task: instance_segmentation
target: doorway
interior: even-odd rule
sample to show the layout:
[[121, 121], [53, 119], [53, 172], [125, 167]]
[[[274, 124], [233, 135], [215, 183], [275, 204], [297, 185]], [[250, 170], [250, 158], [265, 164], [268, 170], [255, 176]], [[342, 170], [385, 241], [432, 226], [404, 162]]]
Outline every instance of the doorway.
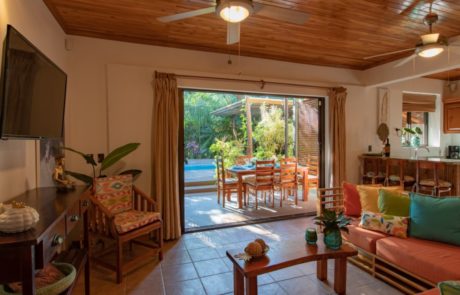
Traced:
[[[184, 232], [254, 223], [311, 215], [316, 213], [316, 188], [324, 185], [324, 118], [323, 97], [307, 97], [199, 90], [181, 89], [180, 93], [181, 107], [181, 121], [179, 163], [183, 228]], [[277, 162], [284, 157], [296, 157], [299, 167], [309, 168], [305, 175], [299, 174], [299, 178], [305, 177], [307, 181], [299, 185], [297, 205], [291, 196], [282, 201], [282, 206], [272, 207], [263, 203], [256, 211], [252, 203], [242, 206], [236, 194], [232, 194], [225, 204], [218, 204], [216, 163], [215, 159], [216, 155], [223, 156], [225, 168], [250, 169], [256, 160], [265, 159], [273, 159]], [[279, 199], [280, 193], [275, 191], [275, 196]], [[229, 172], [228, 178], [236, 177]]]

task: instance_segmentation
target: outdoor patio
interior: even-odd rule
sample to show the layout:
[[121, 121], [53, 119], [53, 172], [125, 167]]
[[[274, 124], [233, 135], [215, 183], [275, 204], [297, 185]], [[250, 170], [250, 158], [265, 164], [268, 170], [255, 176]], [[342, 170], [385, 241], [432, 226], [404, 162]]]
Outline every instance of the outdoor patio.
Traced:
[[299, 199], [297, 207], [294, 203], [292, 196], [289, 200], [283, 201], [283, 207], [279, 208], [279, 203], [278, 192], [276, 195], [275, 208], [271, 208], [269, 204], [265, 205], [263, 202], [259, 202], [259, 209], [255, 210], [253, 197], [251, 197], [249, 206], [242, 209], [238, 209], [237, 202], [237, 198], [235, 194], [232, 195], [231, 201], [226, 201], [224, 209], [221, 204], [217, 203], [217, 192], [189, 194], [185, 194], [185, 206], [187, 209], [185, 212], [185, 229], [191, 229], [201, 227], [206, 227], [234, 223], [287, 216], [294, 216], [298, 214], [312, 213], [316, 212], [316, 189], [311, 189], [307, 202], [300, 201], [301, 192], [299, 190]]

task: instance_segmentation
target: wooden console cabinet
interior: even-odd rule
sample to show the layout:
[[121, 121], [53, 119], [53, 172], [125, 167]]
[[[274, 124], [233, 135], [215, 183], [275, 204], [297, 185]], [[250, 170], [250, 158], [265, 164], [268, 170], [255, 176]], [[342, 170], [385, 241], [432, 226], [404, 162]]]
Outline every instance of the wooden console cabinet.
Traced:
[[[32, 229], [23, 233], [11, 234], [0, 233], [0, 284], [21, 281], [23, 285], [23, 294], [30, 295], [35, 294], [34, 277], [36, 270], [43, 268], [49, 262], [55, 260], [62, 262], [73, 263], [79, 275], [84, 268], [85, 275], [85, 294], [89, 295], [89, 266], [88, 251], [89, 247], [87, 210], [90, 204], [86, 188], [78, 187], [75, 191], [63, 193], [57, 192], [56, 188], [40, 188], [28, 191], [10, 201], [24, 202], [38, 211], [40, 219], [37, 225]], [[83, 228], [83, 236], [77, 243], [73, 243], [67, 239], [74, 228]], [[65, 294], [71, 294], [73, 287], [72, 285]]]
[[460, 133], [460, 98], [458, 102], [452, 102], [444, 103], [444, 133]]

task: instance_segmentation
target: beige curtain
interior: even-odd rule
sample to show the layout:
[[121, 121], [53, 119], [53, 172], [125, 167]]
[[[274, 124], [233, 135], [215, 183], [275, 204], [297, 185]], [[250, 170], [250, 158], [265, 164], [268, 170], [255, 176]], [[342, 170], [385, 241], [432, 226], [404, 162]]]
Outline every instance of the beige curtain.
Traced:
[[332, 165], [331, 184], [334, 187], [338, 187], [346, 178], [345, 174], [346, 168], [346, 116], [345, 109], [347, 93], [345, 88], [339, 87], [341, 88], [336, 88], [330, 89], [328, 93], [329, 99], [329, 110], [330, 118], [329, 116], [330, 130], [331, 156]]
[[154, 83], [154, 96], [152, 138], [152, 160], [153, 164], [152, 175], [152, 191], [158, 202], [163, 221], [164, 233], [164, 239], [168, 240], [180, 238], [181, 234], [179, 194], [178, 165], [178, 147], [179, 125], [179, 101], [176, 77], [172, 74], [156, 73]]

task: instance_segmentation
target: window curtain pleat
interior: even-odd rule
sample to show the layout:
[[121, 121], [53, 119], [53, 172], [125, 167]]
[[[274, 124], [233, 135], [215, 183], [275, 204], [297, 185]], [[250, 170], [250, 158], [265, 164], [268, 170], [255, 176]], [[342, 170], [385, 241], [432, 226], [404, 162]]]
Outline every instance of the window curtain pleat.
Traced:
[[181, 235], [180, 209], [179, 198], [178, 159], [179, 114], [179, 100], [177, 82], [175, 75], [156, 72], [154, 82], [154, 93], [152, 137], [152, 181], [153, 193], [157, 200], [162, 215], [164, 238], [165, 240], [178, 239]]
[[329, 100], [329, 107], [330, 119], [329, 117], [330, 129], [331, 155], [332, 163], [331, 184], [333, 187], [337, 187], [341, 186], [341, 183], [346, 180], [346, 108], [345, 110], [347, 93], [344, 87], [330, 89], [328, 92]]
[[436, 95], [431, 95], [415, 94], [403, 93], [403, 112], [436, 112]]

